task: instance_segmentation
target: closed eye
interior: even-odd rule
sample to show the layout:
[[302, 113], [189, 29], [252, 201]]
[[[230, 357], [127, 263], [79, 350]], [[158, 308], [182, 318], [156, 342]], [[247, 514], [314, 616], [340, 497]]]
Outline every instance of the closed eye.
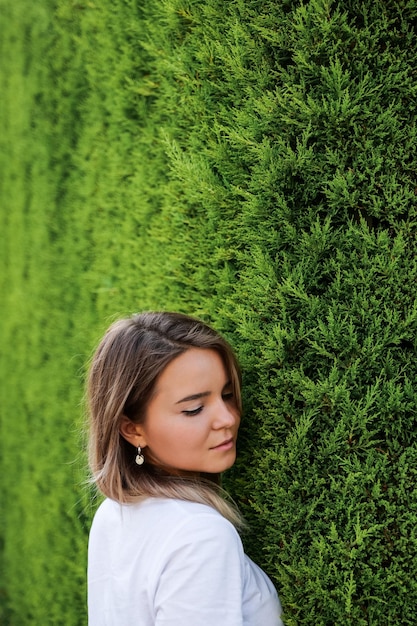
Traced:
[[201, 406], [197, 408], [192, 410], [183, 410], [182, 413], [187, 416], [194, 416], [198, 414], [202, 411], [203, 407], [204, 406]]

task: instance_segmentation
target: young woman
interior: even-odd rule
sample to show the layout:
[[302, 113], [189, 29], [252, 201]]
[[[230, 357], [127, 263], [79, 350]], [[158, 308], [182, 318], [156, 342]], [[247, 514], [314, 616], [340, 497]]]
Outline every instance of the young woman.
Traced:
[[223, 498], [219, 483], [219, 474], [234, 464], [241, 409], [239, 369], [233, 352], [224, 339], [202, 322], [181, 314], [147, 312], [114, 323], [105, 334], [92, 361], [88, 384], [90, 419], [90, 463], [96, 485], [107, 498], [97, 510], [90, 533], [88, 572], [89, 626], [282, 626], [280, 604], [271, 580], [245, 555], [237, 529], [242, 524], [238, 511]]

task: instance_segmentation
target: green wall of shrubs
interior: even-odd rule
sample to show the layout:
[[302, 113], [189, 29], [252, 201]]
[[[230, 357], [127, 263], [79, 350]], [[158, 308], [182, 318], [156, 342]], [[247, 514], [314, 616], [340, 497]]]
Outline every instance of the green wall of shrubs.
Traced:
[[415, 625], [417, 600], [416, 258], [417, 208], [417, 3], [413, 0], [338, 1], [326, 0], [153, 0], [137, 1], [0, 0], [1, 80], [0, 118], [1, 248], [0, 294], [2, 311], [0, 369], [1, 405], [0, 622], [10, 626], [85, 626], [85, 577], [87, 533], [96, 502], [85, 483], [83, 385], [86, 363], [101, 333], [115, 317], [146, 309], [174, 309], [200, 316], [218, 328], [233, 343], [243, 367], [245, 412], [239, 444], [239, 461], [224, 480], [251, 525], [244, 539], [248, 553], [265, 569], [279, 588], [286, 626]]

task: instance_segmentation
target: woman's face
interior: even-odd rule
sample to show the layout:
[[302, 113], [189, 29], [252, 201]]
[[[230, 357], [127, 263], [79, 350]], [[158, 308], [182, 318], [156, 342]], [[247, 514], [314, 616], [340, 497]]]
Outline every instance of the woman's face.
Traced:
[[219, 473], [232, 466], [236, 457], [236, 439], [240, 421], [240, 417], [234, 398], [230, 379], [220, 356], [216, 351], [209, 349], [190, 348], [171, 362], [162, 373], [157, 381], [154, 394], [147, 408], [145, 419], [142, 424], [135, 425], [138, 433], [138, 443], [144, 450], [146, 462], [150, 462], [171, 472], [186, 473]]

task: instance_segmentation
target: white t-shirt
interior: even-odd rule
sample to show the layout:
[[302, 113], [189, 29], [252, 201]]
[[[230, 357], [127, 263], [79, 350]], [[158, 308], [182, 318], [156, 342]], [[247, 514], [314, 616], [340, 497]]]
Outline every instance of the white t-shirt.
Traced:
[[210, 506], [186, 501], [162, 498], [148, 498], [136, 504], [123, 505], [106, 499], [96, 513], [90, 533], [88, 568], [88, 592], [89, 626], [282, 626], [281, 608], [277, 594], [270, 580], [258, 566], [245, 555], [240, 538], [234, 526]]

